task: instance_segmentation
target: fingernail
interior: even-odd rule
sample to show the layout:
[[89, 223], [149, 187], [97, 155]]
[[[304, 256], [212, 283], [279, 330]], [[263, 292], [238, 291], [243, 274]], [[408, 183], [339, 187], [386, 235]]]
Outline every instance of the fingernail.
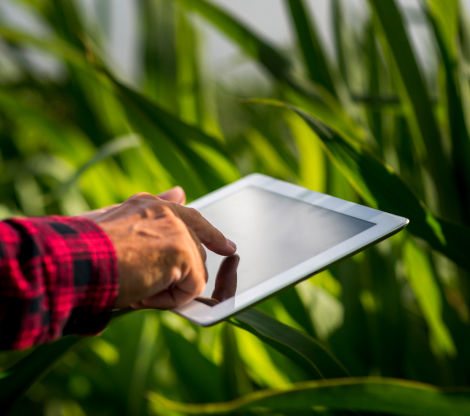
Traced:
[[236, 250], [237, 248], [236, 244], [232, 241], [229, 239], [227, 239], [228, 244], [234, 249]]

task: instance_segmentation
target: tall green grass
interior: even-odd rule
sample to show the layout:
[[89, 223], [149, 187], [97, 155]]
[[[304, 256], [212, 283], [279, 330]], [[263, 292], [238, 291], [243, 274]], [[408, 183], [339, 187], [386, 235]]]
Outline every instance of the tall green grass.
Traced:
[[[84, 17], [73, 2], [65, 0], [19, 1], [14, 4], [39, 18], [47, 29], [40, 36], [0, 15], [0, 216], [74, 214], [121, 201], [139, 190], [157, 193], [177, 184], [184, 187], [190, 200], [255, 171], [410, 218], [408, 230], [213, 328], [200, 328], [168, 312], [147, 311], [118, 316], [100, 337], [85, 339], [70, 337], [25, 352], [1, 353], [0, 403], [13, 414], [63, 415], [248, 413], [257, 408], [276, 414], [327, 414], [468, 415], [470, 408], [469, 254], [470, 245], [470, 182], [469, 89], [470, 33], [465, 11], [457, 0], [423, 0], [417, 10], [403, 10], [395, 0], [368, 0], [369, 15], [361, 29], [354, 26], [342, 0], [331, 0], [336, 60], [331, 62], [306, 1], [285, 0], [285, 11], [297, 43], [288, 50], [280, 50], [228, 12], [205, 0], [140, 0], [140, 78], [126, 80], [108, 58], [106, 27]], [[204, 45], [200, 24], [211, 25], [263, 71], [270, 86], [269, 94], [247, 78], [242, 85], [229, 87], [210, 74], [202, 57]], [[426, 53], [436, 57], [437, 67], [431, 72], [420, 63], [409, 32], [417, 23], [427, 29], [433, 41]], [[55, 75], [42, 75], [28, 57], [33, 51], [53, 57], [59, 69]], [[100, 2], [102, 15], [110, 14], [112, 2]]]

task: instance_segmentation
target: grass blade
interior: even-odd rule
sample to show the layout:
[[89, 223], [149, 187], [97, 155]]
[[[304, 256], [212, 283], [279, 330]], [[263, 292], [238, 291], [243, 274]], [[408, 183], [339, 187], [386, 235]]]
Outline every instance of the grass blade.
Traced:
[[269, 410], [277, 412], [284, 411], [309, 410], [314, 406], [323, 406], [333, 410], [350, 410], [385, 413], [391, 415], [462, 416], [467, 415], [470, 408], [470, 389], [466, 388], [447, 390], [440, 389], [431, 385], [397, 379], [370, 377], [362, 378], [340, 379], [300, 382], [284, 388], [268, 389], [249, 394], [233, 401], [222, 403], [191, 404], [174, 402], [154, 393], [149, 393], [148, 397], [152, 401], [169, 410], [181, 412], [187, 414], [218, 414], [229, 413], [251, 409], [258, 409]]
[[186, 8], [194, 11], [201, 15], [210, 22], [242, 49], [245, 53], [253, 58], [260, 64], [284, 87], [283, 92], [289, 96], [288, 100], [295, 103], [302, 101], [314, 113], [326, 121], [351, 134], [356, 131], [360, 135], [360, 126], [348, 115], [335, 97], [323, 88], [316, 88], [311, 84], [299, 82], [292, 74], [293, 64], [286, 56], [241, 22], [218, 7], [204, 0], [175, 0]]
[[67, 352], [85, 342], [87, 338], [80, 337], [68, 336], [52, 344], [46, 344], [38, 347], [27, 356], [0, 374], [0, 404], [3, 413], [5, 411], [29, 389], [33, 384], [39, 380], [57, 364]]
[[451, 357], [456, 355], [456, 348], [452, 336], [442, 318], [443, 305], [442, 292], [438, 283], [433, 273], [431, 265], [425, 254], [410, 238], [405, 244], [403, 261], [405, 265], [407, 278], [412, 288], [427, 324], [430, 330], [430, 344], [437, 356], [441, 356], [446, 355]]
[[410, 43], [401, 14], [394, 0], [368, 0], [382, 29], [385, 46], [389, 48], [393, 57], [392, 67], [396, 67], [399, 75], [399, 93], [407, 111], [411, 128], [415, 135], [426, 152], [428, 165], [439, 195], [440, 207], [443, 215], [448, 218], [459, 219], [461, 215], [457, 194], [454, 183], [450, 175], [449, 164], [442, 145], [441, 136], [426, 87]]
[[[92, 337], [82, 337], [70, 335], [62, 338], [51, 344], [44, 344], [37, 347], [28, 355], [0, 374], [0, 406], [3, 412], [7, 410], [17, 400], [35, 383], [41, 379], [46, 374], [63, 358], [65, 354], [88, 341]], [[124, 309], [113, 312], [112, 317], [113, 321], [135, 311], [128, 309]]]
[[455, 39], [458, 34], [459, 18], [459, 13], [465, 13], [465, 10], [461, 10], [461, 5], [458, 0], [425, 0], [425, 3], [430, 14], [435, 20], [435, 28], [434, 32], [439, 34], [442, 40], [443, 49], [447, 51], [452, 60], [456, 59], [457, 52], [456, 50]]
[[130, 135], [116, 138], [101, 146], [91, 158], [79, 168], [76, 171], [73, 175], [62, 184], [57, 187], [52, 193], [55, 198], [62, 196], [80, 177], [87, 169], [105, 159], [116, 155], [125, 150], [132, 148], [136, 148], [140, 146], [141, 142], [137, 135]]
[[314, 134], [305, 123], [294, 114], [290, 114], [286, 119], [288, 125], [299, 151], [300, 158], [299, 163], [299, 170], [298, 179], [300, 184], [305, 187], [320, 192], [325, 192], [326, 188], [326, 177], [325, 168], [326, 166], [324, 153]]
[[311, 80], [323, 86], [333, 95], [337, 96], [336, 89], [331, 70], [322, 47], [320, 41], [316, 28], [314, 27], [313, 20], [308, 17], [305, 3], [301, 0], [287, 0], [288, 5], [297, 36], [297, 40], [300, 46], [301, 52]]
[[[158, 158], [171, 175], [186, 189], [190, 192], [194, 191], [192, 198], [202, 195], [207, 190], [213, 190], [239, 178], [239, 175], [235, 167], [225, 156], [225, 151], [219, 140], [207, 135], [197, 128], [185, 123], [161, 108], [141, 94], [127, 87], [108, 74], [115, 87], [120, 100], [126, 111], [132, 126], [144, 136], [153, 147]], [[178, 150], [179, 154], [184, 156], [184, 161], [176, 154], [174, 148]]]
[[31, 35], [20, 31], [7, 28], [0, 25], [0, 37], [9, 42], [16, 44], [24, 44], [30, 46], [35, 47], [61, 57], [81, 69], [89, 72], [91, 68], [86, 58], [79, 49], [76, 48], [61, 40], [51, 37], [44, 38]]
[[344, 367], [333, 355], [330, 351], [319, 342], [310, 336], [280, 322], [268, 315], [256, 309], [250, 309], [239, 314], [229, 322], [257, 336], [264, 342], [276, 349], [282, 354], [290, 358], [309, 374], [312, 378], [339, 377], [350, 375]]
[[338, 68], [345, 83], [348, 88], [349, 86], [349, 75], [346, 54], [345, 49], [344, 28], [345, 22], [344, 15], [343, 11], [344, 7], [341, 0], [333, 0], [332, 7], [333, 19], [334, 37], [336, 54], [338, 62]]
[[184, 11], [178, 9], [177, 18], [177, 65], [178, 98], [179, 108], [179, 115], [182, 120], [190, 124], [202, 127], [204, 103], [202, 99], [201, 92], [200, 75], [199, 71], [200, 67], [197, 61], [198, 53], [198, 35]]
[[223, 352], [223, 357], [221, 365], [221, 376], [223, 387], [224, 395], [226, 399], [231, 400], [253, 391], [253, 387], [245, 368], [245, 366], [240, 356], [233, 327], [227, 324], [224, 324], [221, 330], [221, 336]]
[[228, 14], [209, 2], [202, 0], [178, 0], [178, 3], [191, 10], [194, 10], [202, 15], [228, 36], [236, 43], [250, 56], [257, 60], [278, 80], [287, 82], [288, 84], [295, 85], [294, 81], [290, 78], [291, 62], [266, 41], [263, 40]]
[[323, 88], [312, 88], [315, 86], [300, 84], [292, 74], [292, 63], [286, 56], [238, 20], [213, 4], [203, 0], [175, 0], [189, 10], [193, 10], [203, 16], [242, 49], [245, 53], [253, 58], [260, 64], [285, 88], [284, 92], [289, 94], [289, 100], [296, 103], [300, 100], [319, 116], [350, 134], [361, 129], [357, 124], [344, 110], [335, 97]]
[[457, 34], [458, 13], [444, 13], [442, 8], [458, 11], [459, 6], [457, 1], [444, 2], [440, 0], [427, 0], [428, 6], [427, 14], [441, 55], [445, 73], [445, 83], [447, 98], [447, 115], [452, 145], [451, 162], [453, 178], [457, 186], [458, 194], [462, 208], [463, 219], [467, 225], [470, 225], [470, 137], [465, 119], [464, 108], [459, 87], [459, 76], [455, 48], [453, 41]]
[[195, 343], [189, 341], [178, 332], [163, 324], [160, 330], [166, 342], [170, 346], [170, 360], [173, 367], [178, 375], [179, 381], [178, 385], [186, 392], [185, 396], [190, 400], [201, 402], [208, 400], [223, 400], [224, 397], [221, 382], [221, 375], [220, 368], [202, 354]]
[[145, 78], [145, 84], [144, 89], [147, 95], [153, 99], [159, 104], [176, 113], [178, 107], [177, 102], [178, 96], [177, 92], [176, 79], [177, 72], [175, 46], [176, 46], [175, 19], [175, 6], [172, 2], [161, 0], [144, 0], [141, 2], [143, 10], [143, 39]]

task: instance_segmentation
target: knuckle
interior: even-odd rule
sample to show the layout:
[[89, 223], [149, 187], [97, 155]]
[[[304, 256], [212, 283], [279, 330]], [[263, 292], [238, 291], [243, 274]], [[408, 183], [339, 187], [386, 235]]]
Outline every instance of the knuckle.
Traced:
[[131, 200], [137, 200], [142, 199], [157, 198], [152, 195], [152, 194], [145, 192], [140, 192], [133, 195], [128, 199]]
[[198, 211], [194, 208], [190, 207], [186, 207], [188, 214], [189, 215], [191, 219], [195, 220], [199, 220], [201, 216], [200, 212]]
[[181, 233], [186, 232], [187, 228], [185, 223], [172, 211], [170, 207], [166, 206], [162, 206], [161, 209], [161, 215], [164, 217], [167, 224], [171, 229], [177, 232]]
[[135, 194], [130, 197], [125, 201], [124, 200], [124, 204], [134, 206], [140, 206], [150, 200], [154, 199], [156, 198], [152, 195], [148, 193], [142, 192]]

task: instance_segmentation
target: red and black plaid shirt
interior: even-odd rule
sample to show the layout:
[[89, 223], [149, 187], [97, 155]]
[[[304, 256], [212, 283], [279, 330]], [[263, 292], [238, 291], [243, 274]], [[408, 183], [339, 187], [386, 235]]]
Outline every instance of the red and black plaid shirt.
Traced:
[[109, 319], [118, 291], [117, 259], [113, 245], [107, 235], [93, 222], [83, 217], [61, 217], [55, 216], [20, 219], [11, 219], [0, 222], [0, 349], [18, 349], [53, 340], [68, 334], [92, 335], [102, 331]]

